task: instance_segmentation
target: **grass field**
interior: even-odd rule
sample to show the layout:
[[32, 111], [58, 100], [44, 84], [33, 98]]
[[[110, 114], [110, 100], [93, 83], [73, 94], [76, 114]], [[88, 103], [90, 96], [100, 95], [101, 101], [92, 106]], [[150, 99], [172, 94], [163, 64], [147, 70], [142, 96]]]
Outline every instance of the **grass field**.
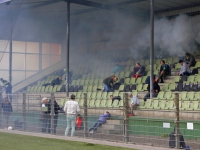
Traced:
[[3, 150], [132, 150], [128, 148], [123, 148], [119, 147], [109, 146], [94, 144], [78, 142], [62, 140], [45, 138], [28, 136], [22, 135], [13, 134], [9, 133], [0, 133], [0, 149]]

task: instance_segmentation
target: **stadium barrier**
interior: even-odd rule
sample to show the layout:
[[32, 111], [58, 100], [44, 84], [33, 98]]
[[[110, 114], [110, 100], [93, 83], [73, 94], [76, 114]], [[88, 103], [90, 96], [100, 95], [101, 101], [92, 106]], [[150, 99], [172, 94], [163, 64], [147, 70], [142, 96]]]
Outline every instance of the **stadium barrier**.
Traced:
[[[87, 97], [87, 93], [84, 93], [84, 102], [82, 106], [80, 102], [81, 108], [80, 113], [82, 117], [82, 124], [80, 129], [77, 128], [75, 132], [75, 136], [82, 138], [88, 138], [122, 142], [129, 143], [141, 144], [159, 146], [164, 147], [168, 147], [169, 139], [169, 133], [175, 130], [176, 145], [178, 146], [180, 132], [184, 137], [187, 145], [194, 149], [200, 149], [200, 143], [199, 145], [200, 135], [200, 122], [196, 119], [191, 117], [192, 112], [188, 112], [188, 121], [181, 118], [181, 113], [187, 113], [179, 109], [179, 95], [177, 92], [174, 99], [175, 109], [167, 111], [161, 110], [144, 110], [156, 113], [174, 113], [174, 117], [168, 116], [165, 115], [161, 118], [154, 117], [150, 116], [145, 116], [147, 117], [137, 115], [139, 111], [144, 111], [139, 109], [135, 110], [136, 116], [129, 116], [129, 102], [127, 93], [124, 94], [123, 101], [123, 107], [113, 108], [105, 107], [99, 108], [90, 107], [89, 100]], [[42, 113], [41, 101], [43, 97], [47, 97], [49, 99], [55, 99], [58, 104], [63, 106], [63, 98], [67, 102], [65, 94], [52, 93], [38, 94], [30, 94], [25, 93], [21, 94], [12, 94], [8, 96], [12, 101], [13, 112], [10, 114], [8, 126], [6, 126], [5, 120], [6, 120], [4, 112], [0, 111], [0, 127], [7, 129], [10, 125], [14, 130], [18, 130], [28, 132], [42, 132], [41, 111]], [[49, 134], [64, 135], [67, 124], [66, 118], [66, 114], [62, 111], [58, 114], [58, 119], [55, 123], [54, 102], [55, 101], [51, 101], [51, 112], [49, 115], [49, 123], [47, 123], [47, 129], [44, 134]], [[98, 120], [99, 116], [105, 112], [105, 111], [109, 111], [111, 113], [111, 117], [107, 119], [106, 123], [99, 127], [95, 133], [89, 133], [88, 130]], [[55, 124], [57, 124], [56, 129], [56, 133], [54, 130], [55, 128]], [[7, 95], [2, 95], [3, 98], [7, 96]], [[194, 114], [200, 112], [193, 112]], [[1, 98], [2, 102], [4, 100]], [[81, 100], [77, 100], [78, 102]]]

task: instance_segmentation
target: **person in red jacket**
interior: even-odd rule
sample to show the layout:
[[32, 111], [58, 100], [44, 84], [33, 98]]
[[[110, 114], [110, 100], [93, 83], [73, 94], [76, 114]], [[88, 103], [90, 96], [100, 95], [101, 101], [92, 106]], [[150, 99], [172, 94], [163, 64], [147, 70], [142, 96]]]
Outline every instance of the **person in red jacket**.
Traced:
[[81, 130], [82, 124], [82, 118], [80, 114], [77, 114], [76, 121], [76, 128], [77, 130]]

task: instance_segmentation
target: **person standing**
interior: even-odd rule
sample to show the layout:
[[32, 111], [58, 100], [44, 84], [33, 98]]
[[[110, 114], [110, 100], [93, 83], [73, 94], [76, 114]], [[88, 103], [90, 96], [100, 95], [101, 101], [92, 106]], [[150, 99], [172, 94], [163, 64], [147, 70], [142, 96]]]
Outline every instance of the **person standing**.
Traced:
[[12, 111], [12, 106], [8, 98], [9, 97], [5, 97], [3, 102], [2, 105], [2, 109], [5, 121], [5, 127], [8, 128], [9, 121], [9, 117], [11, 114], [13, 110]]
[[[54, 100], [54, 113], [56, 114], [54, 115], [54, 126], [53, 126], [53, 134], [56, 134], [57, 122], [58, 122], [58, 112], [60, 109], [59, 105], [57, 104], [57, 102]], [[51, 105], [51, 100], [49, 100], [49, 105]], [[55, 98], [54, 98], [55, 99]]]
[[0, 78], [1, 82], [3, 83], [6, 88], [6, 94], [11, 94], [11, 91], [12, 87], [10, 83], [11, 82], [7, 82], [9, 81], [2, 79], [4, 78]]
[[69, 132], [69, 129], [72, 128], [71, 133], [71, 137], [75, 136], [74, 135], [76, 122], [76, 116], [77, 112], [81, 111], [80, 110], [78, 102], [75, 101], [75, 96], [76, 95], [72, 94], [69, 101], [66, 102], [64, 108], [64, 112], [66, 113], [67, 117], [67, 126], [65, 132], [65, 136], [67, 136]]
[[50, 123], [50, 113], [51, 107], [49, 103], [49, 101], [45, 96], [42, 100], [41, 109], [41, 114], [40, 119], [42, 123], [42, 126], [41, 131], [44, 133], [46, 133], [46, 129], [49, 134], [51, 130], [50, 129], [51, 124]]

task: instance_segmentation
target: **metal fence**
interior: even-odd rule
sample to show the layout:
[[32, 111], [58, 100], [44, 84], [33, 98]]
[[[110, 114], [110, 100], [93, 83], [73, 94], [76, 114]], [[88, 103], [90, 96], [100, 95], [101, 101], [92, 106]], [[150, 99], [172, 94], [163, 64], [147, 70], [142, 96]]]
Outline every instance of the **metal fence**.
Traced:
[[[188, 112], [179, 110], [179, 97], [177, 93], [174, 100], [175, 110], [143, 110], [138, 107], [135, 111], [136, 116], [129, 116], [129, 99], [128, 94], [125, 93], [123, 99], [123, 107], [113, 108], [106, 107], [98, 108], [90, 107], [88, 103], [89, 103], [89, 99], [87, 99], [87, 93], [84, 93], [84, 100], [82, 106], [80, 100], [78, 100], [81, 109], [80, 114], [82, 118], [82, 123], [81, 128], [76, 128], [75, 132], [75, 136], [82, 138], [86, 138], [99, 139], [109, 141], [117, 141], [121, 142], [130, 143], [150, 145], [164, 147], [169, 147], [169, 134], [173, 131], [175, 131], [174, 136], [176, 140], [176, 146], [179, 146], [178, 142], [180, 133], [184, 136], [186, 144], [190, 146], [193, 149], [200, 149], [200, 143], [199, 145], [200, 137], [200, 123], [196, 117], [194, 116], [199, 115], [199, 112]], [[63, 106], [62, 102], [67, 99], [64, 93], [58, 94], [51, 93], [47, 94], [28, 94], [25, 93], [21, 94], [13, 94], [8, 96], [12, 101], [13, 112], [10, 114], [9, 119], [8, 125], [6, 125], [6, 114], [1, 110], [0, 127], [3, 128], [8, 129], [8, 126], [12, 126], [14, 130], [18, 130], [32, 132], [42, 132], [42, 126], [41, 115], [43, 112], [41, 105], [41, 101], [43, 97], [47, 97], [49, 99], [56, 99], [50, 102], [51, 110], [49, 116], [49, 126], [45, 132], [45, 134], [50, 134], [63, 135], [64, 137], [66, 126], [67, 126], [66, 115], [62, 110]], [[97, 121], [100, 115], [104, 113], [105, 111], [109, 111], [111, 113], [111, 117], [107, 119], [106, 123], [100, 126], [94, 134], [88, 132], [88, 129], [94, 125]], [[60, 106], [62, 111], [59, 111], [58, 118], [57, 122], [55, 122], [55, 117], [54, 108], [55, 100]], [[156, 117], [159, 115], [148, 115], [153, 113], [155, 114], [160, 113], [160, 117]], [[186, 113], [188, 118], [183, 119], [185, 115]], [[175, 115], [166, 115], [171, 113]], [[143, 113], [147, 115], [139, 115]], [[2, 95], [3, 98], [7, 95]], [[53, 131], [56, 127], [56, 132]]]

